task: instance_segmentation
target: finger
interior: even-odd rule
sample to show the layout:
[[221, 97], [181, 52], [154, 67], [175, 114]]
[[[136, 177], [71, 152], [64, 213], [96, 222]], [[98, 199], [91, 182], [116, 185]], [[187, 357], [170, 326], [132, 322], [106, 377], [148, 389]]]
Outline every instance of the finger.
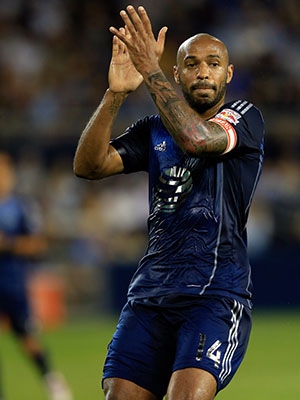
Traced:
[[143, 6], [139, 6], [138, 9], [139, 16], [145, 30], [148, 35], [153, 33], [151, 22], [145, 9]]
[[[136, 23], [138, 23], [136, 18], [137, 14], [134, 8], [135, 7], [129, 6], [127, 7], [127, 11], [123, 10], [120, 13], [120, 15], [124, 22], [125, 26], [127, 26], [128, 30], [132, 36], [136, 34]], [[130, 18], [129, 16], [130, 13]]]
[[119, 51], [119, 41], [118, 37], [114, 35], [113, 37], [112, 48], [112, 56], [115, 57], [118, 55]]
[[131, 37], [130, 33], [128, 29], [127, 25], [125, 25], [125, 36], [130, 39]]
[[[145, 32], [148, 36], [148, 34], [152, 34], [153, 36], [152, 29], [150, 19], [149, 19], [145, 9], [142, 6], [138, 7], [138, 12], [136, 11], [134, 7], [130, 5], [126, 8], [127, 12], [127, 15], [131, 18], [129, 18], [134, 28], [134, 33], [139, 32], [137, 33], [142, 34]], [[129, 30], [132, 32], [130, 28], [129, 26]]]
[[122, 41], [120, 41], [118, 37], [115, 34], [113, 37], [113, 41], [112, 54], [113, 58], [117, 58], [116, 57], [124, 52], [124, 46], [125, 46]]
[[158, 35], [157, 42], [159, 48], [161, 52], [163, 51], [165, 43], [166, 35], [168, 28], [168, 27], [164, 26], [166, 27], [161, 28]]
[[118, 37], [119, 35], [119, 30], [116, 28], [112, 26], [110, 28], [109, 26], [109, 31]]
[[112, 25], [109, 29], [110, 32], [114, 35], [122, 42], [126, 44], [127, 44], [127, 39], [124, 31], [123, 33], [121, 29], [122, 28], [118, 29], [114, 27]]
[[[119, 45], [121, 53], [125, 53], [126, 50], [126, 46], [124, 42], [120, 40], [119, 41]], [[119, 31], [121, 34], [126, 36], [125, 29], [126, 28], [121, 27], [119, 30]]]

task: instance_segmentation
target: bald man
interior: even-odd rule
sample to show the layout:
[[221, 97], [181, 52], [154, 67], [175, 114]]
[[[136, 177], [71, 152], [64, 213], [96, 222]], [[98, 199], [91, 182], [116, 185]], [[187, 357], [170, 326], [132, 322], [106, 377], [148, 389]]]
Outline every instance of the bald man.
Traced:
[[[251, 329], [252, 283], [247, 247], [246, 226], [249, 209], [261, 171], [263, 158], [264, 124], [260, 111], [252, 104], [241, 99], [225, 104], [226, 88], [233, 76], [233, 66], [229, 61], [228, 51], [223, 42], [208, 34], [198, 34], [188, 39], [179, 47], [174, 72], [174, 80], [181, 88], [184, 98], [180, 98], [161, 70], [159, 62], [163, 52], [167, 27], [162, 27], [156, 40], [153, 34], [150, 20], [144, 8], [128, 7], [120, 13], [126, 27], [118, 29], [110, 27], [113, 37], [112, 57], [109, 72], [109, 86], [99, 106], [81, 135], [74, 159], [74, 174], [87, 179], [101, 179], [115, 174], [147, 171], [149, 175], [149, 242], [144, 256], [140, 261], [129, 286], [127, 302], [123, 309], [114, 335], [109, 345], [102, 382], [106, 400], [162, 400], [165, 395], [168, 400], [211, 400], [231, 381], [245, 354]], [[146, 86], [158, 110], [158, 115], [147, 116], [131, 125], [117, 139], [111, 139], [112, 126], [123, 102], [143, 81]]]

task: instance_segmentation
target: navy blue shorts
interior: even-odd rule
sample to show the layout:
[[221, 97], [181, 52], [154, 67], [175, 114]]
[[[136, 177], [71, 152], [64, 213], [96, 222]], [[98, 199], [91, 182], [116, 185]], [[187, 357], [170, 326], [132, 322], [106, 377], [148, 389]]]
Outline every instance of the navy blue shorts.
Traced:
[[208, 371], [216, 378], [218, 391], [222, 389], [229, 383], [239, 366], [245, 354], [251, 329], [251, 313], [248, 308], [234, 300], [226, 298], [200, 298], [182, 306], [164, 308], [144, 305], [131, 302], [126, 304], [120, 316], [116, 331], [108, 347], [108, 352], [104, 367], [103, 378], [116, 377], [131, 381], [155, 394], [160, 400], [165, 395], [172, 372], [189, 367], [198, 368]]

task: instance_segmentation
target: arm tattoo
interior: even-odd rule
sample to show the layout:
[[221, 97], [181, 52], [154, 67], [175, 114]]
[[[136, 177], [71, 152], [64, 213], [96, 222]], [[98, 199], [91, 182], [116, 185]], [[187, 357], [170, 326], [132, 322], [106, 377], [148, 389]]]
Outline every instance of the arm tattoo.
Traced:
[[179, 101], [177, 96], [170, 88], [170, 84], [163, 74], [159, 72], [149, 76], [149, 91], [155, 103], [160, 110], [160, 106], [166, 108], [172, 104]]
[[185, 103], [180, 99], [169, 82], [161, 71], [152, 71], [145, 82], [152, 97], [160, 113], [163, 122], [169, 132], [180, 147], [186, 152], [196, 156], [206, 153], [219, 154], [225, 150], [227, 143], [227, 137], [223, 129], [216, 124], [212, 123], [209, 124], [203, 120]]
[[109, 111], [112, 116], [116, 116], [123, 102], [123, 100], [120, 96], [116, 95], [114, 95], [111, 104], [109, 106]]

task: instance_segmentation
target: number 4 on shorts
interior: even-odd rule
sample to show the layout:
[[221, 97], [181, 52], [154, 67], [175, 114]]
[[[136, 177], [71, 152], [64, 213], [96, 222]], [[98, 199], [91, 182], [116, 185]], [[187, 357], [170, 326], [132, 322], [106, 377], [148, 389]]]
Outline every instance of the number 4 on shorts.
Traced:
[[208, 358], [210, 358], [213, 362], [214, 360], [214, 366], [217, 368], [219, 368], [221, 360], [221, 352], [222, 351], [218, 350], [222, 343], [218, 340], [216, 341], [215, 341], [209, 349], [208, 349], [206, 354]]

